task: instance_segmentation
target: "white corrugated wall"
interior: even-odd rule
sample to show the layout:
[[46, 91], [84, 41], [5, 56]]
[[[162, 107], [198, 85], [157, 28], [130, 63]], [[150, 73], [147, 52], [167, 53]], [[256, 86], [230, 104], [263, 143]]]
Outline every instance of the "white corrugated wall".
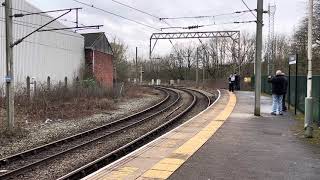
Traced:
[[[31, 77], [35, 77], [36, 81], [45, 83], [47, 78], [50, 75], [52, 83], [63, 82], [65, 77], [68, 77], [70, 83], [76, 77], [77, 77], [81, 68], [84, 63], [84, 38], [79, 34], [69, 31], [64, 30], [65, 31], [38, 32], [25, 39], [22, 43], [14, 47], [14, 64], [15, 84], [19, 86], [25, 86], [27, 76]], [[39, 26], [44, 24], [52, 19], [46, 15], [34, 15], [30, 16], [26, 16], [22, 18], [14, 18], [13, 27], [14, 41], [24, 36]], [[5, 34], [4, 11], [4, 7], [0, 6], [0, 77], [1, 75], [0, 83], [0, 87], [4, 85], [5, 71]], [[13, 0], [13, 13], [21, 13], [21, 10], [31, 12], [37, 12], [41, 11], [28, 3], [24, 0]], [[66, 27], [57, 21], [47, 26], [53, 28], [61, 27]]]

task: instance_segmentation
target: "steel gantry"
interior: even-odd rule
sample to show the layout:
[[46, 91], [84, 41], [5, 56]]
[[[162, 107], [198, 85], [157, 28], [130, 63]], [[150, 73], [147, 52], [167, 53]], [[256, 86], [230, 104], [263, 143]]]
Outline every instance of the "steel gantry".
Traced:
[[[240, 31], [208, 31], [204, 32], [182, 32], [162, 33], [153, 33], [150, 38], [149, 51], [149, 58], [152, 59], [152, 53], [159, 39], [170, 39], [168, 40], [175, 39], [192, 39], [211, 38], [229, 38], [235, 43], [233, 44], [237, 46], [236, 49], [238, 49], [238, 53], [237, 57], [240, 63]], [[239, 63], [239, 74], [240, 72], [240, 66], [241, 66]], [[153, 40], [155, 40], [154, 44]]]

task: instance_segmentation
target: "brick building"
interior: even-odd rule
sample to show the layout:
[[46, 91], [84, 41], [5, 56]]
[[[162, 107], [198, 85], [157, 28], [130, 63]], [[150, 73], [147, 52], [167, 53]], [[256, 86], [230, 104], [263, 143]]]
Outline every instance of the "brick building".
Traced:
[[89, 73], [93, 75], [98, 82], [103, 86], [107, 87], [108, 88], [113, 88], [113, 52], [110, 44], [103, 31], [98, 33], [93, 33], [81, 34], [84, 36], [85, 42], [85, 56], [86, 66]]

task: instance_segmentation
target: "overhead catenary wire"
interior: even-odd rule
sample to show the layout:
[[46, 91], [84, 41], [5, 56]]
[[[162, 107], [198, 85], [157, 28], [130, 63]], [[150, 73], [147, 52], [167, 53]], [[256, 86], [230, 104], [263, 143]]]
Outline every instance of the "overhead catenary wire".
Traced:
[[121, 5], [134, 10], [147, 15], [152, 17], [155, 18], [161, 22], [163, 22], [169, 26], [171, 26], [169, 23], [164, 20], [161, 20], [161, 18], [159, 16], [149, 13], [145, 11], [131, 6], [115, 0], [111, 0], [114, 2]]
[[[71, 9], [81, 9], [79, 8], [73, 8], [57, 10], [54, 10], [46, 12], [34, 12], [21, 9], [11, 7], [13, 8], [9, 8], [16, 11], [17, 11], [26, 13], [34, 15], [37, 15], [48, 18], [55, 18], [49, 15], [43, 13], [52, 13], [56, 12], [63, 11]], [[18, 22], [30, 25], [42, 26], [41, 24], [37, 24], [29, 22], [18, 20], [13, 20], [13, 22]], [[62, 19], [58, 19], [58, 21], [61, 21], [68, 22], [76, 24], [77, 22], [66, 19], [66, 18]], [[66, 30], [60, 30], [63, 31], [70, 32], [72, 31]], [[17, 23], [13, 23], [15, 24], [20, 25], [22, 24]], [[78, 22], [81, 25], [86, 26], [83, 24]], [[47, 26], [47, 27], [51, 28], [55, 28], [53, 27]], [[61, 33], [57, 32], [57, 33], [62, 34], [64, 34], [65, 33]], [[1, 7], [5, 7], [3, 4]], [[1, 18], [0, 16], [0, 19], [4, 19], [6, 18]], [[32, 26], [28, 26], [26, 27], [30, 27]], [[35, 26], [34, 28], [36, 28]], [[66, 33], [65, 35], [67, 35]]]
[[[22, 21], [15, 20], [14, 19], [13, 24], [23, 26], [25, 27], [34, 28], [34, 29], [39, 27], [42, 25], [33, 23]], [[76, 35], [72, 35], [75, 33], [74, 32], [66, 30], [60, 30], [63, 31], [70, 33], [70, 34], [65, 33], [56, 31], [52, 31], [52, 33], [60, 34], [72, 37], [82, 38]], [[0, 21], [5, 22], [5, 18], [1, 18], [0, 16]], [[48, 27], [50, 27], [49, 25]]]
[[[164, 20], [161, 21], [160, 17], [157, 16], [147, 12], [131, 6], [120, 2], [115, 0], [111, 0], [114, 2], [121, 5], [134, 10], [147, 15], [152, 17], [155, 18], [161, 22], [163, 22], [169, 26], [172, 26], [169, 23]], [[176, 48], [175, 46], [169, 38], [169, 41], [173, 48], [178, 54], [178, 55], [180, 54]], [[157, 31], [162, 31], [162, 29], [161, 29]]]
[[158, 17], [152, 14], [142, 10], [136, 8], [123, 3], [115, 0], [111, 0], [114, 2], [121, 5], [125, 6], [129, 8], [140, 12], [147, 15], [151, 16], [155, 18], [160, 19], [160, 17]]
[[[38, 13], [36, 12], [32, 12], [20, 9], [19, 9], [12, 7], [10, 9], [21, 12], [28, 13]], [[46, 14], [35, 14], [37, 15], [45, 17], [49, 17], [52, 18], [52, 17]], [[1, 7], [5, 8], [5, 4], [3, 3], [0, 7]]]
[[[245, 5], [247, 9], [250, 9], [246, 2], [243, 0], [241, 0], [244, 5]], [[252, 11], [251, 13], [256, 19], [257, 17]]]
[[[249, 6], [247, 4], [244, 0], [241, 0], [244, 5], [245, 5], [248, 10], [250, 10]], [[257, 20], [257, 16], [252, 12], [251, 13]], [[263, 23], [259, 21], [259, 24], [260, 22], [263, 26]], [[255, 11], [257, 11], [256, 9]]]
[[[131, 9], [147, 15], [151, 17], [161, 21], [168, 25], [170, 27], [161, 28], [161, 30], [170, 29], [179, 29], [177, 28], [185, 29], [189, 29], [189, 30], [206, 26], [220, 25], [218, 24], [214, 23], [215, 24], [196, 25], [184, 27], [176, 26], [177, 27], [173, 27], [165, 20], [168, 19], [189, 18], [198, 18], [196, 19], [205, 18], [214, 18], [220, 16], [232, 15], [241, 14], [237, 16], [239, 17], [249, 12], [256, 11], [256, 9], [251, 9], [239, 11], [235, 11], [231, 13], [218, 14], [209, 16], [190, 16], [186, 17], [170, 18], [161, 18], [158, 16], [153, 14], [137, 8], [124, 3], [120, 2], [116, 0], [112, 0], [113, 2]], [[233, 21], [235, 22], [222, 23], [221, 25], [224, 24], [239, 24], [244, 23], [255, 22], [257, 21]], [[175, 47], [171, 40], [169, 38], [170, 43], [173, 47], [175, 51], [179, 54], [180, 54]], [[202, 41], [199, 38], [200, 42]]]
[[219, 23], [209, 24], [199, 25], [183, 26], [179, 26], [165, 27], [161, 28], [162, 30], [167, 29], [194, 29], [204, 27], [214, 26], [219, 25], [234, 24], [239, 24], [252, 23], [257, 21], [253, 20], [250, 20], [248, 21], [235, 21], [231, 22]]
[[93, 5], [91, 5], [87, 3], [82, 2], [77, 0], [73, 0], [73, 1], [89, 7], [96, 9], [101, 11], [112, 15], [126, 20], [129, 21], [133, 22], [140, 25], [153, 29], [159, 31], [161, 31], [161, 29], [156, 28], [150, 25], [137, 21], [133, 19], [128, 18], [118, 14], [111, 12], [101, 8], [97, 7]]
[[193, 16], [189, 16], [173, 17], [161, 17], [160, 20], [168, 20], [185, 19], [192, 19], [209, 18], [213, 18], [221, 16], [225, 16], [230, 15], [238, 14], [251, 12], [252, 14], [252, 11], [255, 11], [255, 9], [247, 9], [249, 10], [237, 11], [229, 13], [225, 13], [213, 15], [207, 15]]

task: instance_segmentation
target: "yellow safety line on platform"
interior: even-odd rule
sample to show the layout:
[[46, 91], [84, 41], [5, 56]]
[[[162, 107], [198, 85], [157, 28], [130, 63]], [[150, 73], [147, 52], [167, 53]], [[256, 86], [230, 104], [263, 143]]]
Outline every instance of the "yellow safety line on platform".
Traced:
[[135, 167], [123, 167], [117, 170], [112, 172], [108, 177], [104, 177], [103, 179], [105, 180], [109, 180], [122, 179], [128, 176], [137, 170], [139, 169]]
[[236, 102], [236, 97], [233, 93], [229, 93], [229, 100], [227, 105], [223, 111], [205, 127], [198, 133], [177, 149], [172, 153], [172, 157], [177, 157], [181, 154], [181, 157], [187, 157], [183, 159], [171, 158], [166, 158], [160, 161], [142, 175], [143, 178], [162, 179], [167, 179], [175, 171], [193, 154], [212, 136], [214, 135], [217, 130], [221, 127], [225, 120], [229, 117], [233, 110], [235, 106]]

